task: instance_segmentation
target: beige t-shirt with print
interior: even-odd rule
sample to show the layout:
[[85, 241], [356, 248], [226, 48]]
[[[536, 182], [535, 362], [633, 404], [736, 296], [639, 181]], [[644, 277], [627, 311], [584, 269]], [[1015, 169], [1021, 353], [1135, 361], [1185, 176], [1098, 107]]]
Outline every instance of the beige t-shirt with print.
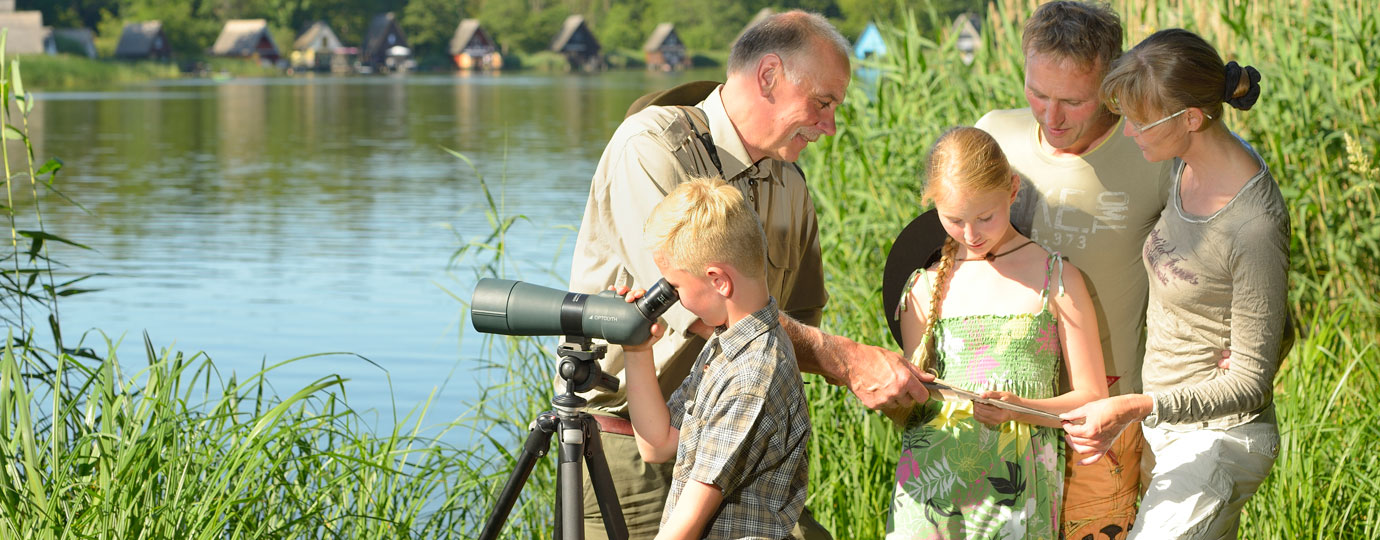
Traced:
[[1124, 136], [1120, 122], [1102, 143], [1080, 156], [1053, 155], [1041, 143], [1040, 129], [1029, 108], [993, 111], [982, 117], [975, 126], [993, 135], [1024, 184], [1012, 211], [1012, 220], [1027, 236], [1054, 251], [1061, 252], [1087, 276], [1096, 307], [1110, 395], [1139, 392], [1141, 388], [1140, 367], [1143, 358], [1147, 281], [1140, 249], [1164, 207], [1168, 191], [1169, 163], [1147, 163], [1133, 139]]

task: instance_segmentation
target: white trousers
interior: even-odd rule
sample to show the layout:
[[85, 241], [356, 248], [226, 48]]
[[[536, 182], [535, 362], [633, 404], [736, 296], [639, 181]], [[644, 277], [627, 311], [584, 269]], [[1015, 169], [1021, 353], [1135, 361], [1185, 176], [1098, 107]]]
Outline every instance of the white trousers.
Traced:
[[1266, 477], [1278, 454], [1279, 438], [1277, 425], [1272, 421], [1258, 421], [1222, 430], [1206, 429], [1185, 432], [1169, 431], [1158, 428], [1143, 428], [1147, 451], [1142, 456], [1142, 479], [1149, 479], [1129, 540], [1167, 539], [1180, 538], [1207, 539], [1236, 538], [1242, 509]]

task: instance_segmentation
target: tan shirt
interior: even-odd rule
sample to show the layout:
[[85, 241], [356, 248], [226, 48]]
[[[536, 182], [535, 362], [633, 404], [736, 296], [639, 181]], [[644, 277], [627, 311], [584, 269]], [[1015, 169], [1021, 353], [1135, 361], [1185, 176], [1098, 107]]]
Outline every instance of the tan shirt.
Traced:
[[1125, 136], [1119, 122], [1107, 139], [1081, 156], [1054, 155], [1043, 148], [1038, 126], [1029, 108], [988, 112], [975, 126], [993, 135], [1024, 183], [1012, 213], [1012, 221], [1035, 241], [1068, 257], [1086, 276], [1097, 313], [1106, 373], [1111, 396], [1141, 391], [1140, 366], [1143, 358], [1147, 279], [1141, 259], [1141, 246], [1165, 206], [1169, 180], [1169, 163], [1147, 163], [1133, 139]]
[[[1169, 203], [1144, 245], [1145, 267], [1150, 276], [1147, 352], [1144, 365], [1145, 392], [1153, 394], [1158, 427], [1176, 431], [1205, 427], [1226, 428], [1257, 420], [1273, 422], [1272, 393], [1286, 317], [1288, 285], [1289, 215], [1279, 188], [1259, 155], [1260, 170], [1227, 205], [1210, 216], [1193, 215], [1183, 209], [1177, 188], [1184, 162], [1174, 159], [1174, 183]], [[1231, 366], [1225, 370], [1219, 368], [1220, 350], [1231, 350]]]
[[[719, 174], [678, 108], [652, 106], [626, 119], [613, 134], [596, 168], [573, 255], [570, 291], [596, 293], [616, 284], [646, 289], [662, 278], [643, 239], [644, 225], [653, 207], [676, 185], [692, 178]], [[806, 324], [817, 325], [828, 296], [825, 292], [815, 210], [804, 179], [795, 165], [768, 158], [753, 164], [719, 97], [722, 86], [697, 105], [706, 115], [726, 180], [741, 191], [760, 218], [768, 245], [768, 288], [783, 312]], [[670, 395], [685, 379], [705, 340], [686, 331], [697, 318], [677, 303], [664, 317], [669, 327], [665, 336], [654, 346], [653, 354], [662, 395]], [[598, 389], [580, 395], [590, 400], [591, 408], [626, 416], [625, 376], [622, 347], [610, 346], [601, 368], [621, 381], [619, 391], [611, 393]], [[564, 392], [563, 384], [557, 379], [557, 392]]]

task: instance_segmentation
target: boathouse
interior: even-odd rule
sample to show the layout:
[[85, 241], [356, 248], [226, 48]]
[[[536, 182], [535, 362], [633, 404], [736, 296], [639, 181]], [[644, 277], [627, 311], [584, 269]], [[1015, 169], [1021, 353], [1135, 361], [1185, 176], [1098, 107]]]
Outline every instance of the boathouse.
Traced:
[[374, 71], [383, 72], [398, 72], [407, 71], [413, 65], [412, 52], [407, 43], [408, 42], [392, 11], [374, 16], [368, 27], [360, 62]]
[[238, 19], [227, 21], [210, 51], [211, 56], [232, 57], [251, 59], [270, 64], [276, 64], [281, 58], [280, 50], [274, 41], [265, 19]]
[[457, 67], [462, 70], [482, 69], [487, 70], [502, 69], [502, 59], [496, 44], [483, 28], [478, 19], [465, 19], [458, 26], [450, 42], [449, 51]]
[[291, 64], [294, 69], [317, 71], [331, 70], [340, 71], [348, 67], [349, 50], [342, 43], [327, 23], [323, 21], [315, 21], [294, 41], [291, 56]]
[[882, 55], [886, 53], [886, 45], [882, 38], [879, 30], [875, 23], [869, 22], [854, 45], [854, 55], [856, 59], [865, 60]]
[[10, 54], [56, 54], [56, 48], [51, 29], [43, 26], [42, 11], [0, 11], [0, 29], [8, 30], [5, 53]]
[[671, 71], [689, 68], [691, 64], [687, 50], [674, 28], [674, 24], [667, 22], [662, 22], [654, 29], [644, 45], [643, 50], [648, 70]]
[[975, 52], [981, 45], [981, 29], [982, 21], [980, 17], [972, 13], [965, 13], [956, 17], [951, 31], [957, 34], [955, 45], [960, 54], [962, 61], [966, 64], [971, 64], [974, 59]]
[[571, 70], [597, 71], [604, 67], [600, 44], [586, 24], [582, 15], [571, 15], [564, 21], [561, 31], [552, 42], [551, 50], [563, 54], [566, 58]]
[[153, 59], [162, 60], [171, 59], [172, 51], [163, 30], [161, 21], [153, 20], [127, 23], [123, 28], [115, 53], [116, 58], [135, 60]]

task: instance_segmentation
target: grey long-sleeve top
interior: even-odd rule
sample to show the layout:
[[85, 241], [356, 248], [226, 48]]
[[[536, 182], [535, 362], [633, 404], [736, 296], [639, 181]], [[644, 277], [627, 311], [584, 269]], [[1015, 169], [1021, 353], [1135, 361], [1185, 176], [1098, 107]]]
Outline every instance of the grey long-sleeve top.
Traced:
[[[1289, 232], [1289, 218], [1279, 187], [1257, 153], [1252, 152], [1262, 167], [1226, 206], [1210, 216], [1195, 216], [1184, 210], [1178, 191], [1184, 163], [1175, 161], [1169, 201], [1144, 246], [1144, 262], [1150, 277], [1146, 354], [1143, 369], [1144, 390], [1153, 396], [1160, 427], [1170, 429], [1225, 428], [1249, 422], [1269, 412], [1286, 316]], [[1220, 350], [1231, 351], [1230, 369], [1219, 369]]]

